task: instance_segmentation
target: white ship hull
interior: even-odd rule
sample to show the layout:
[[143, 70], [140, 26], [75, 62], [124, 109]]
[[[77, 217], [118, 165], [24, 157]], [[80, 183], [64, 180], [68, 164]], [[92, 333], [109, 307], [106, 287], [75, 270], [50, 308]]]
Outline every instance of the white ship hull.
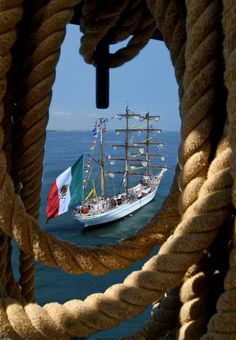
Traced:
[[158, 188], [158, 184], [150, 193], [143, 197], [134, 201], [129, 201], [117, 206], [105, 212], [97, 213], [93, 215], [89, 215], [75, 214], [74, 217], [80, 222], [84, 224], [84, 228], [95, 225], [98, 225], [114, 221], [122, 218], [130, 214], [144, 206], [154, 199], [155, 196]]

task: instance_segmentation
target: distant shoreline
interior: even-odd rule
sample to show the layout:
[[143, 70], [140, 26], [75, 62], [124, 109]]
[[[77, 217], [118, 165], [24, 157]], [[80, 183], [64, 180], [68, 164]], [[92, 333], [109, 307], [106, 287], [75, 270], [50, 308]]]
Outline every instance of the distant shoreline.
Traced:
[[[57, 129], [59, 130], [55, 129], [56, 130], [52, 129], [47, 129], [46, 132], [91, 132], [91, 130], [69, 130]], [[165, 132], [163, 133], [168, 132], [178, 133], [181, 131], [175, 130], [162, 130], [162, 133]], [[107, 132], [114, 132], [115, 130], [116, 129], [112, 129]]]

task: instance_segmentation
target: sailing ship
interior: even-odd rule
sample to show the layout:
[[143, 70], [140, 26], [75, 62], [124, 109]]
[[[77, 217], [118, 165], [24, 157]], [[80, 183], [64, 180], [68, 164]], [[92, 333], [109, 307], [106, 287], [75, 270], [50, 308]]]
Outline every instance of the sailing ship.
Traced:
[[[160, 117], [148, 113], [144, 114], [135, 113], [126, 108], [125, 113], [117, 115], [119, 119], [125, 119], [125, 128], [115, 130], [117, 134], [124, 133], [124, 144], [113, 144], [113, 149], [123, 149], [123, 157], [113, 157], [110, 155], [106, 156], [110, 163], [118, 162], [122, 162], [124, 166], [122, 170], [107, 170], [105, 166], [104, 139], [103, 135], [106, 129], [104, 124], [105, 120], [102, 118], [98, 119], [94, 129], [95, 135], [99, 134], [100, 148], [100, 159], [95, 159], [92, 155], [88, 155], [90, 159], [97, 163], [100, 169], [100, 194], [97, 196], [97, 190], [93, 180], [93, 187], [87, 196], [78, 204], [73, 213], [75, 219], [83, 224], [83, 230], [92, 226], [100, 225], [120, 219], [133, 213], [153, 200], [157, 192], [160, 182], [168, 168], [165, 164], [152, 164], [153, 158], [165, 160], [165, 155], [158, 153], [151, 153], [150, 147], [162, 148], [164, 144], [151, 135], [154, 133], [160, 133], [161, 129], [155, 128], [151, 122], [153, 120], [158, 121]], [[105, 191], [105, 183], [108, 178], [113, 177], [118, 174], [123, 176], [123, 191], [109, 196]], [[130, 133], [141, 133], [146, 132], [145, 140], [134, 141], [133, 136], [131, 142], [130, 137]], [[130, 119], [146, 122], [145, 127], [132, 128], [130, 125]], [[134, 186], [130, 186], [130, 179], [134, 176], [140, 180]], [[88, 180], [83, 180], [84, 188]]]

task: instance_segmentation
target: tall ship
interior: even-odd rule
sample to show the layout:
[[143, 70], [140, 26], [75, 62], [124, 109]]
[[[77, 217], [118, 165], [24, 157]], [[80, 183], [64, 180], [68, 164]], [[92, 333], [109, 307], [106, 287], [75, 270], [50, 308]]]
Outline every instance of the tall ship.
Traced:
[[[164, 175], [168, 168], [165, 164], [165, 155], [161, 153], [151, 151], [151, 149], [160, 150], [164, 145], [156, 136], [162, 130], [153, 126], [159, 120], [159, 116], [150, 115], [149, 113], [143, 114], [132, 112], [126, 107], [125, 113], [117, 115], [119, 119], [125, 119], [125, 128], [115, 129], [117, 135], [123, 134], [123, 143], [117, 143], [112, 145], [114, 149], [120, 151], [121, 156], [115, 157], [109, 154], [105, 157], [104, 146], [106, 143], [104, 136], [106, 129], [104, 118], [99, 118], [96, 123], [93, 132], [99, 141], [100, 147], [100, 159], [97, 159], [88, 153], [89, 163], [87, 166], [87, 173], [91, 172], [91, 161], [95, 162], [100, 169], [99, 184], [101, 193], [97, 194], [98, 188], [94, 180], [90, 178], [92, 184], [92, 188], [89, 192], [76, 207], [73, 212], [73, 217], [83, 224], [84, 229], [93, 226], [100, 225], [120, 219], [133, 213], [153, 200], [158, 190], [159, 185]], [[122, 182], [123, 190], [118, 190], [116, 194], [112, 195], [107, 194], [105, 190], [105, 183], [117, 175], [121, 176]], [[112, 164], [119, 162], [120, 166], [116, 169], [108, 169], [106, 165], [106, 159]], [[145, 125], [141, 127], [131, 127], [130, 120], [141, 121]], [[134, 134], [145, 134], [145, 140], [134, 140]], [[87, 186], [88, 179], [83, 179], [83, 190]], [[161, 160], [161, 164], [153, 161], [155, 159]], [[136, 184], [132, 179], [136, 177]]]

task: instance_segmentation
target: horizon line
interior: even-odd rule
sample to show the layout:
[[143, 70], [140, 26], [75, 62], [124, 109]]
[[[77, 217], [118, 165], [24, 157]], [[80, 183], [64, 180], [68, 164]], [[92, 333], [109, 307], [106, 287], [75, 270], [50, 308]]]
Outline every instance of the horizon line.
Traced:
[[[72, 129], [46, 129], [47, 132], [77, 132], [75, 131], [80, 132], [92, 132], [92, 130], [88, 129], [88, 130]], [[163, 128], [161, 132], [181, 132], [178, 130], [165, 130]], [[115, 129], [109, 129], [111, 130], [107, 130], [106, 132], [115, 131]]]

